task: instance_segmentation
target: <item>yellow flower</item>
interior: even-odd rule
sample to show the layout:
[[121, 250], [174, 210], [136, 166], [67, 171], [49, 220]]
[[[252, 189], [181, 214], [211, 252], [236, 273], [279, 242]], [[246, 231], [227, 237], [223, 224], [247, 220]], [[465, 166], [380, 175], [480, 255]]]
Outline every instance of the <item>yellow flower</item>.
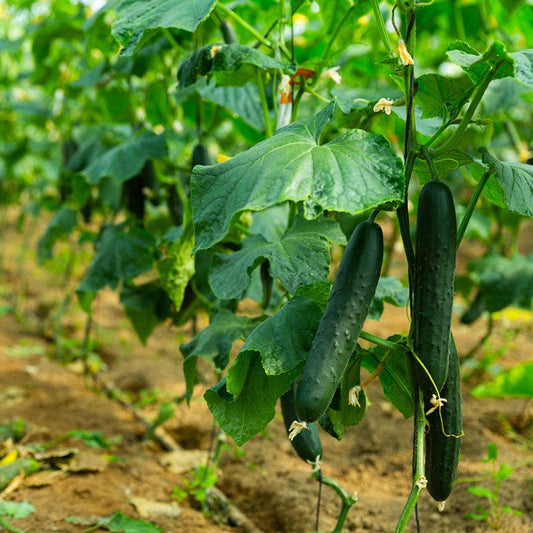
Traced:
[[211, 58], [214, 59], [223, 46], [220, 45], [215, 45], [211, 47], [210, 52]]
[[373, 111], [377, 113], [378, 112], [383, 111], [388, 115], [390, 115], [392, 110], [393, 100], [391, 99], [385, 98], [381, 98], [374, 106]]
[[231, 159], [231, 157], [221, 153], [220, 153], [216, 155], [217, 163], [223, 163], [221, 162], [227, 161]]
[[291, 424], [289, 428], [289, 434], [288, 438], [292, 441], [300, 432], [306, 429], [308, 429], [308, 426], [306, 422], [301, 422], [296, 420], [291, 423]]
[[414, 65], [414, 63], [413, 59], [408, 51], [406, 46], [403, 40], [400, 40], [399, 43], [398, 47], [399, 55], [403, 65], [405, 66], [410, 65]]

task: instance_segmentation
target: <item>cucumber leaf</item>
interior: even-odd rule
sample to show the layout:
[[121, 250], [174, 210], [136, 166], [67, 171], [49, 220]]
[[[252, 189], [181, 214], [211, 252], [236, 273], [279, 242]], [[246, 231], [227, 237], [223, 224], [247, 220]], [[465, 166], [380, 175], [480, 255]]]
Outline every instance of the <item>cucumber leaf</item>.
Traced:
[[305, 298], [296, 297], [284, 305], [281, 309], [258, 326], [250, 335], [240, 351], [252, 350], [260, 353], [263, 367], [267, 375], [278, 375], [292, 370], [306, 359], [319, 323], [322, 313], [317, 304]]
[[346, 243], [346, 239], [335, 220], [322, 218], [311, 221], [297, 219], [292, 227], [277, 241], [269, 242], [260, 235], [253, 235], [245, 239], [241, 250], [228, 254], [216, 254], [210, 274], [209, 281], [214, 294], [220, 299], [241, 299], [249, 284], [252, 271], [264, 261], [268, 259], [270, 275], [275, 279], [279, 279], [287, 290], [293, 294], [298, 287], [327, 279], [329, 272], [330, 255], [328, 242]]
[[21, 518], [25, 518], [36, 511], [35, 507], [31, 503], [24, 501], [20, 502], [0, 500], [0, 516], [16, 519]]
[[117, 15], [112, 31], [113, 37], [123, 48], [122, 55], [131, 55], [136, 49], [145, 31], [157, 28], [176, 28], [191, 32], [195, 31], [199, 24], [206, 19], [216, 4], [217, 0], [168, 0], [121, 0], [115, 10]]
[[404, 287], [400, 281], [396, 278], [390, 277], [381, 277], [378, 282], [375, 293], [370, 306], [367, 318], [375, 320], [379, 320], [384, 310], [384, 303], [386, 302], [398, 307], [405, 307], [407, 304], [409, 296], [409, 292], [408, 288]]
[[472, 389], [471, 394], [475, 397], [479, 398], [490, 397], [520, 397], [529, 398], [533, 397], [533, 362], [527, 361], [517, 365], [511, 369], [501, 373], [491, 382], [481, 384]]
[[275, 408], [278, 398], [289, 389], [297, 374], [296, 370], [275, 376], [267, 376], [261, 364], [261, 359], [258, 353], [249, 351], [239, 353], [234, 365], [242, 374], [234, 377], [238, 384], [239, 394], [236, 398], [228, 389], [226, 378], [205, 392], [204, 397], [212, 414], [223, 431], [232, 437], [236, 444], [240, 446], [265, 428], [275, 415]]
[[518, 163], [500, 161], [493, 156], [485, 149], [482, 156], [483, 163], [494, 165], [496, 171], [495, 176], [491, 176], [488, 181], [494, 183], [495, 181], [501, 190], [503, 198], [508, 209], [519, 213], [526, 216], [533, 217], [533, 165]]
[[[468, 153], [460, 149], [452, 149], [443, 154], [433, 158], [433, 161], [438, 175], [443, 179], [444, 179], [452, 172], [465, 165], [472, 164], [474, 161]], [[419, 158], [415, 164], [415, 170], [419, 179], [422, 184], [429, 182], [431, 177], [427, 163]]]
[[64, 205], [54, 216], [48, 225], [45, 232], [38, 242], [38, 248], [37, 255], [39, 264], [41, 264], [47, 259], [51, 259], [53, 252], [53, 247], [58, 240], [69, 235], [77, 225], [77, 212], [73, 209]]
[[191, 177], [191, 198], [196, 241], [195, 250], [208, 248], [222, 239], [229, 229], [231, 221], [237, 214], [245, 210], [256, 211], [290, 200], [303, 203], [307, 218], [315, 217], [320, 209], [357, 213], [387, 202], [401, 201], [404, 185], [401, 160], [395, 155], [389, 143], [384, 137], [359, 130], [353, 130], [323, 145], [319, 145], [319, 138], [324, 127], [334, 114], [335, 106], [331, 102], [317, 115], [282, 128], [272, 137], [227, 161], [213, 166], [196, 166]]
[[[390, 401], [402, 414], [406, 418], [413, 416], [413, 401], [407, 363], [405, 354], [399, 352], [395, 352], [388, 357], [384, 367], [379, 374], [379, 378], [385, 395]], [[358, 351], [362, 352], [362, 365], [367, 371], [371, 372], [375, 371], [388, 350], [380, 347], [375, 347], [368, 350], [364, 350], [358, 346]], [[387, 340], [398, 343], [403, 339], [400, 335], [394, 335]]]

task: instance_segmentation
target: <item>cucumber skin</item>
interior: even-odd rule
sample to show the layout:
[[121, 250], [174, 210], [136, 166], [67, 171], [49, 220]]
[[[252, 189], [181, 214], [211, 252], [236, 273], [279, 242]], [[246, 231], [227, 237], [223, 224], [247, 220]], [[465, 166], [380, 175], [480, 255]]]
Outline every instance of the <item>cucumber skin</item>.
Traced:
[[[323, 452], [322, 446], [317, 425], [313, 423], [309, 425], [308, 429], [304, 430], [295, 437], [291, 442], [294, 449], [301, 459], [314, 463], [318, 457], [322, 458]], [[295, 388], [294, 384], [285, 394], [280, 397], [280, 401], [284, 423], [287, 433], [289, 433], [289, 429], [293, 421], [297, 420], [296, 410], [294, 404]]]
[[[456, 257], [456, 218], [453, 198], [449, 189], [444, 183], [434, 181], [425, 185], [421, 191], [418, 208], [415, 263], [413, 291], [413, 339], [415, 352], [427, 368], [440, 391], [445, 384], [448, 371], [449, 344], [453, 299], [453, 288]], [[426, 400], [430, 398], [436, 391], [424, 370], [419, 364], [415, 363], [415, 376]]]
[[[427, 417], [430, 425], [426, 438], [426, 448], [425, 469], [426, 477], [428, 482], [427, 487], [429, 494], [437, 501], [445, 501], [451, 493], [456, 476], [457, 468], [461, 446], [462, 438], [446, 437], [442, 432], [438, 409]], [[443, 423], [447, 434], [461, 435], [462, 429], [460, 367], [453, 336], [450, 341], [450, 352], [448, 378], [440, 396], [448, 400], [442, 410]]]
[[380, 226], [374, 222], [364, 221], [358, 225], [352, 235], [346, 248], [338, 270], [326, 308], [319, 325], [296, 392], [295, 406], [299, 419], [308, 422], [314, 422], [326, 411], [338, 386], [366, 317], [379, 280], [383, 256], [383, 234]]

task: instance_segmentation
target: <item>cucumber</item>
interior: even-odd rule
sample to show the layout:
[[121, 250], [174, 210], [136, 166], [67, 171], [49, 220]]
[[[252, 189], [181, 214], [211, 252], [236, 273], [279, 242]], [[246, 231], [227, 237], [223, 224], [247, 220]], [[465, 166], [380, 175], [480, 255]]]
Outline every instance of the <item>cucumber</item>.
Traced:
[[193, 149], [192, 160], [192, 167], [199, 165], [211, 165], [212, 163], [209, 153], [206, 146], [199, 142]]
[[[291, 442], [294, 449], [300, 458], [315, 464], [317, 457], [321, 458], [323, 453], [322, 446], [317, 425], [311, 423], [308, 428], [297, 435]], [[293, 421], [297, 420], [296, 410], [294, 405], [295, 391], [294, 384], [285, 394], [280, 397], [281, 408], [284, 422], [287, 434]]]
[[[438, 409], [426, 417], [429, 423], [429, 430], [426, 436], [426, 448], [425, 469], [426, 477], [428, 482], [427, 487], [429, 493], [437, 501], [445, 501], [451, 492], [455, 480], [462, 438], [448, 437], [443, 434]], [[440, 396], [447, 399], [447, 403], [441, 410], [445, 432], [449, 435], [460, 435], [462, 431], [462, 426], [460, 378], [460, 367], [456, 347], [452, 336], [450, 342], [450, 351], [448, 377]]]
[[314, 422], [326, 411], [340, 382], [368, 312], [379, 279], [383, 256], [383, 234], [380, 226], [374, 222], [364, 221], [357, 226], [350, 239], [345, 251], [323, 316], [312, 344], [296, 394], [295, 404], [298, 417], [305, 422]]
[[[418, 207], [416, 244], [413, 289], [413, 314], [412, 321], [414, 350], [431, 375], [439, 391], [444, 387], [448, 370], [449, 344], [453, 297], [453, 290], [456, 253], [456, 217], [452, 194], [445, 183], [433, 181], [424, 186], [421, 192]], [[415, 362], [415, 376], [426, 400], [437, 392], [421, 365]]]
[[460, 322], [467, 325], [471, 324], [481, 316], [485, 310], [485, 297], [482, 291], [480, 289], [476, 296], [471, 305], [460, 318]]

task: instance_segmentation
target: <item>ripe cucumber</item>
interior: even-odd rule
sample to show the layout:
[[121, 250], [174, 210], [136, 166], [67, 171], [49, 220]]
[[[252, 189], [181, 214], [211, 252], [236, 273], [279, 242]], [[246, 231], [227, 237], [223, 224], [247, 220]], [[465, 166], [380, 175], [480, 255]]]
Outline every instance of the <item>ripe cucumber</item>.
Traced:
[[380, 226], [374, 222], [364, 221], [357, 226], [350, 239], [343, 256], [326, 308], [319, 325], [300, 381], [297, 388], [295, 404], [299, 419], [308, 422], [314, 422], [326, 411], [339, 384], [368, 312], [379, 279], [383, 256], [383, 234]]
[[[437, 501], [445, 501], [451, 492], [455, 480], [462, 438], [451, 436], [447, 437], [443, 433], [438, 409], [426, 417], [430, 426], [426, 438], [426, 448], [425, 469], [426, 477], [428, 482], [427, 487], [429, 493]], [[460, 376], [460, 367], [455, 344], [451, 336], [450, 341], [450, 351], [448, 377], [441, 393], [441, 398], [446, 398], [447, 402], [441, 411], [445, 432], [449, 435], [461, 435], [462, 431]]]
[[[431, 375], [439, 391], [444, 387], [448, 371], [449, 344], [453, 297], [453, 290], [456, 253], [456, 217], [453, 198], [447, 185], [441, 182], [433, 181], [424, 186], [421, 192], [418, 207], [416, 245], [413, 290], [413, 338], [414, 350]], [[421, 365], [415, 363], [415, 372], [416, 378], [426, 400], [437, 392]]]
[[[322, 457], [323, 451], [318, 428], [315, 424], [310, 424], [308, 428], [297, 435], [291, 442], [293, 447], [301, 459], [314, 463], [318, 457]], [[285, 427], [288, 434], [291, 425], [297, 418], [294, 402], [295, 392], [294, 384], [285, 394], [280, 397], [281, 408]]]

